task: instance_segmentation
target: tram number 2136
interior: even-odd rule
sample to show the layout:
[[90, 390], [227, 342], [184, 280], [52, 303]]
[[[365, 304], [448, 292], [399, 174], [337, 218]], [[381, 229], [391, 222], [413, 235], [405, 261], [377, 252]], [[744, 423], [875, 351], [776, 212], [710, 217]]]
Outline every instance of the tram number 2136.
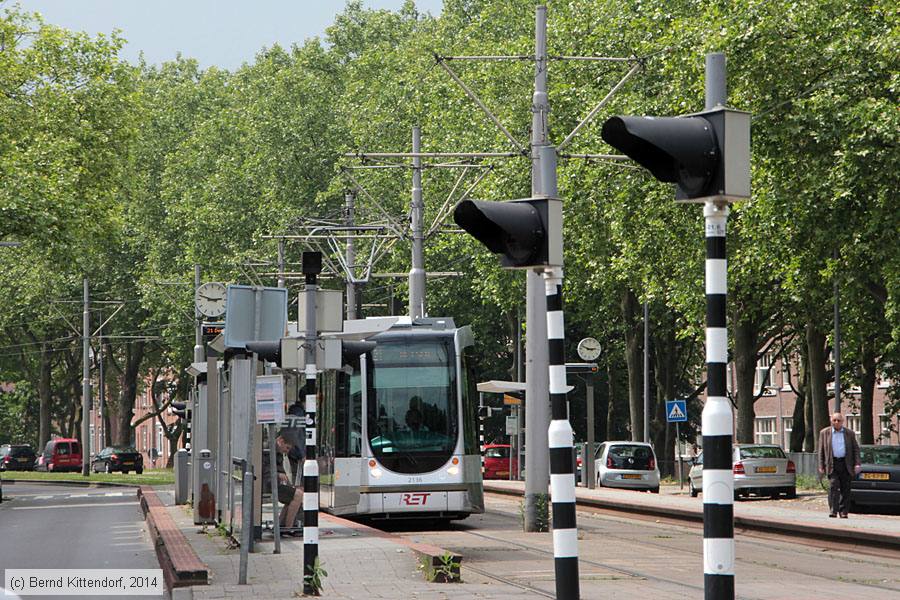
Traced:
[[404, 493], [401, 499], [401, 503], [410, 506], [423, 506], [427, 503], [427, 499], [432, 493], [418, 492], [416, 493]]

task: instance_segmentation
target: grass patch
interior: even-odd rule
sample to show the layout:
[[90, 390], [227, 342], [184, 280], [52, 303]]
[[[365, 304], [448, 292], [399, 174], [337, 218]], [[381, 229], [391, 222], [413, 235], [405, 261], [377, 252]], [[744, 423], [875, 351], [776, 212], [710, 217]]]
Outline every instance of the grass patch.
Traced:
[[796, 484], [797, 489], [816, 491], [823, 491], [823, 488], [819, 480], [819, 478], [813, 475], [802, 475], [797, 475]]
[[91, 473], [89, 477], [84, 477], [79, 473], [60, 473], [25, 471], [6, 472], [4, 479], [24, 481], [41, 481], [65, 483], [65, 482], [92, 483], [115, 483], [131, 485], [161, 485], [174, 484], [174, 469], [158, 469], [156, 470], [146, 470], [140, 475], [132, 472], [127, 474], [117, 473]]

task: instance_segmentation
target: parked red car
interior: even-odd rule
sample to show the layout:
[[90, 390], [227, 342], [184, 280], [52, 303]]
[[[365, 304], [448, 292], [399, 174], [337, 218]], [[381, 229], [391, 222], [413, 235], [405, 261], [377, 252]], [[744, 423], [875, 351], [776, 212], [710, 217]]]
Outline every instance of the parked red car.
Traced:
[[49, 441], [45, 447], [43, 453], [39, 456], [35, 465], [37, 470], [54, 472], [61, 471], [82, 471], [82, 453], [80, 443], [77, 439], [58, 438]]
[[[506, 444], [486, 444], [484, 452], [484, 479], [510, 479], [510, 445]], [[518, 473], [518, 461], [513, 456], [512, 465], [513, 473]]]

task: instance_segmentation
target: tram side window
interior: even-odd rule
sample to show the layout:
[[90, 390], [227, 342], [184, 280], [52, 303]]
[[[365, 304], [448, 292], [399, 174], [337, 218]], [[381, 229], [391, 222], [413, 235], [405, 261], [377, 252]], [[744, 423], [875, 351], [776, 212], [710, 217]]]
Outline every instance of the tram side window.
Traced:
[[478, 427], [478, 421], [476, 403], [478, 395], [473, 360], [474, 346], [464, 347], [461, 358], [463, 398], [462, 405], [464, 428], [464, 453], [470, 455], [479, 453], [479, 447], [477, 442], [476, 431]]
[[336, 457], [357, 457], [361, 455], [361, 422], [362, 394], [359, 361], [357, 360], [352, 363], [353, 373], [339, 372], [337, 380], [336, 401], [336, 436], [335, 443]]

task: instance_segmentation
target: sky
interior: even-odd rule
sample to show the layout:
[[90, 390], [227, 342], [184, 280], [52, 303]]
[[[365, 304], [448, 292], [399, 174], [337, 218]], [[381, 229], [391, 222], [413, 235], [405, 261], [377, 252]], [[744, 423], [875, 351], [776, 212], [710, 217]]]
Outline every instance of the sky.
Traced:
[[[149, 63], [155, 64], [174, 59], [179, 51], [183, 56], [197, 59], [202, 67], [216, 66], [232, 70], [247, 62], [252, 62], [259, 49], [278, 43], [287, 48], [308, 38], [324, 35], [325, 30], [345, 7], [345, 0], [129, 0], [9, 0], [0, 3], [0, 7], [8, 7], [18, 4], [24, 11], [41, 13], [46, 22], [72, 30], [108, 34], [118, 28], [128, 43], [121, 54], [126, 60], [136, 63], [141, 52]], [[399, 10], [404, 0], [362, 0], [367, 8]], [[444, 0], [414, 0], [420, 11], [438, 16]]]

